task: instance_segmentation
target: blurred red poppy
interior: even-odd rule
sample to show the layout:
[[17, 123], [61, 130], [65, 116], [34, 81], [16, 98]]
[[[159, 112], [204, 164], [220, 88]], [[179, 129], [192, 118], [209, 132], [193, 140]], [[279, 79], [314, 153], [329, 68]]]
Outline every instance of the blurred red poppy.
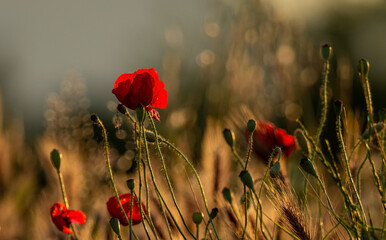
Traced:
[[70, 229], [70, 225], [73, 223], [77, 223], [84, 224], [86, 220], [86, 216], [82, 211], [72, 210], [67, 210], [67, 208], [64, 203], [60, 203], [59, 202], [52, 205], [50, 213], [51, 213], [51, 217], [53, 222], [59, 230], [65, 233], [72, 233], [74, 232]]
[[[126, 220], [124, 215], [121, 210], [118, 202], [115, 197], [111, 197], [106, 203], [109, 214], [113, 217], [118, 219], [122, 225], [126, 226], [129, 224]], [[134, 225], [142, 222], [140, 213], [139, 204], [136, 196], [134, 194], [133, 199], [133, 203], [132, 224]], [[130, 218], [130, 201], [131, 195], [132, 194], [128, 193], [127, 194], [123, 194], [119, 196], [120, 201], [128, 218]], [[144, 212], [146, 215], [145, 207], [142, 203], [141, 205]]]
[[164, 109], [167, 105], [167, 91], [164, 89], [165, 85], [159, 78], [158, 73], [152, 68], [150, 69], [140, 69], [133, 73], [125, 73], [118, 77], [114, 85], [112, 92], [122, 104], [131, 109], [134, 110], [140, 105], [146, 108], [144, 109], [149, 112], [153, 118], [159, 121], [160, 117], [158, 111], [153, 108], [157, 108]]
[[[267, 165], [269, 161], [269, 156], [275, 147], [281, 147], [283, 154], [287, 157], [289, 157], [293, 151], [295, 147], [295, 143], [293, 135], [288, 135], [285, 130], [275, 127], [272, 123], [266, 122], [257, 122], [256, 128], [253, 134], [253, 150], [255, 154], [265, 162]], [[249, 138], [249, 134], [248, 130], [245, 130], [245, 135], [248, 140]]]

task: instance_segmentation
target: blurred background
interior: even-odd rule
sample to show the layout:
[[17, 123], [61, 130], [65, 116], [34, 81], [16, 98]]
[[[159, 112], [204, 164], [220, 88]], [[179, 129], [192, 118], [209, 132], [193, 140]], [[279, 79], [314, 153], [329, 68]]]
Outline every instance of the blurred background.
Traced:
[[[48, 163], [48, 153], [55, 147], [61, 147], [70, 154], [79, 154], [73, 159], [84, 158], [82, 167], [93, 162], [90, 157], [103, 158], [89, 118], [91, 112], [97, 113], [108, 127], [113, 148], [112, 153], [117, 169], [131, 169], [128, 165], [119, 163], [134, 156], [130, 142], [130, 129], [113, 127], [123, 120], [116, 116], [117, 101], [111, 91], [119, 74], [133, 72], [140, 68], [155, 68], [164, 82], [169, 95], [168, 108], [160, 110], [159, 131], [178, 145], [197, 163], [202, 159], [204, 138], [208, 130], [244, 124], [233, 119], [243, 119], [245, 113], [239, 109], [247, 107], [257, 119], [270, 121], [292, 133], [298, 126], [295, 121], [298, 117], [313, 131], [317, 125], [320, 112], [319, 88], [323, 63], [320, 56], [320, 46], [327, 42], [332, 45], [334, 54], [331, 67], [329, 99], [341, 98], [348, 108], [359, 111], [360, 118], [364, 119], [365, 103], [357, 74], [357, 61], [363, 57], [371, 62], [370, 77], [375, 111], [385, 107], [386, 67], [386, 2], [382, 0], [308, 1], [271, 0], [235, 1], [231, 0], [205, 1], [180, 1], [176, 0], [158, 1], [60, 1], [37, 0], [33, 1], [0, 1], [0, 90], [1, 108], [0, 182], [0, 200], [6, 213], [0, 219], [0, 227], [4, 228], [6, 220], [13, 219], [10, 204], [17, 204], [20, 214], [13, 220], [16, 224], [28, 210], [26, 205], [20, 208], [23, 203], [40, 200], [47, 201], [50, 191], [57, 191], [54, 173]], [[17, 239], [22, 231], [9, 228], [5, 239]], [[24, 232], [42, 237], [28, 226], [24, 226]], [[36, 221], [36, 213], [32, 213], [28, 222]], [[30, 179], [29, 187], [19, 188]], [[87, 189], [87, 181], [83, 180], [82, 186]], [[32, 160], [26, 163], [26, 153]], [[79, 207], [81, 199], [73, 204]], [[33, 199], [24, 200], [31, 195]], [[44, 223], [45, 216], [40, 219]]]

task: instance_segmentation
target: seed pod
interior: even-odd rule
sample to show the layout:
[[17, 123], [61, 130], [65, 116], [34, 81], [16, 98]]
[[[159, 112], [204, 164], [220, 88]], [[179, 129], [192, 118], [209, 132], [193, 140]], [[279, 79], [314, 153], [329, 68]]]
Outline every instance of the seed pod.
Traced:
[[209, 217], [212, 219], [214, 219], [217, 215], [219, 211], [218, 212], [218, 208], [213, 208], [210, 213]]
[[329, 61], [331, 57], [332, 53], [332, 48], [330, 44], [327, 43], [323, 45], [321, 49], [321, 53], [323, 58], [325, 61]]
[[204, 217], [203, 213], [201, 212], [194, 212], [192, 215], [192, 219], [195, 224], [198, 225], [201, 223]]
[[232, 204], [233, 199], [232, 198], [232, 193], [229, 188], [227, 188], [225, 187], [222, 192], [224, 199], [231, 204]]
[[255, 131], [256, 127], [256, 121], [252, 119], [250, 119], [247, 123], [247, 128], [250, 134], [251, 134]]
[[129, 179], [126, 181], [127, 187], [131, 190], [133, 190], [135, 186], [135, 183], [134, 179]]
[[235, 136], [232, 130], [228, 129], [224, 129], [223, 132], [224, 139], [225, 139], [228, 145], [232, 148], [234, 147], [235, 137]]
[[274, 178], [278, 177], [280, 173], [280, 161], [276, 161], [273, 165], [270, 170], [270, 172], [269, 172], [271, 177]]
[[54, 167], [58, 170], [60, 169], [61, 162], [61, 158], [62, 156], [58, 149], [53, 149], [50, 155], [51, 157], [51, 161]]
[[116, 234], [119, 235], [120, 235], [120, 227], [119, 220], [116, 218], [111, 218], [109, 222], [111, 227]]
[[249, 188], [253, 190], [254, 188], [254, 186], [252, 178], [250, 174], [247, 170], [242, 170], [240, 174], [239, 175], [240, 178], [244, 185], [245, 185]]
[[300, 164], [301, 168], [306, 172], [315, 177], [317, 177], [317, 174], [314, 167], [312, 162], [308, 159], [306, 158], [302, 158]]

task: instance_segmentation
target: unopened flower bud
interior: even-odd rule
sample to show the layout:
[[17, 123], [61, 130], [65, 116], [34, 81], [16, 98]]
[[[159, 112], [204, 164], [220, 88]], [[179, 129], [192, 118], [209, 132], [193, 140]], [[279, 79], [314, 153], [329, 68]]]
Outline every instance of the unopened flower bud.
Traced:
[[370, 238], [367, 230], [363, 227], [362, 226], [361, 233], [361, 240], [370, 240]]
[[373, 126], [365, 130], [366, 131], [362, 134], [362, 138], [364, 139], [368, 139], [369, 137], [374, 135], [376, 130], [377, 134], [378, 133], [382, 131], [384, 129], [385, 125], [383, 122], [380, 122], [373, 124]]
[[247, 123], [247, 128], [250, 134], [251, 134], [255, 131], [256, 127], [256, 121], [252, 119], [250, 119]]
[[334, 104], [334, 108], [336, 116], [341, 116], [343, 106], [343, 102], [342, 101], [338, 99], [339, 100], [335, 100]]
[[321, 49], [321, 53], [323, 58], [325, 61], [329, 61], [331, 57], [332, 53], [332, 48], [330, 44], [327, 43], [323, 45]]
[[225, 139], [228, 145], [232, 148], [234, 147], [235, 137], [235, 136], [232, 130], [228, 129], [224, 129], [223, 132], [224, 139]]
[[109, 222], [111, 227], [116, 234], [119, 235], [120, 235], [120, 227], [119, 220], [116, 218], [111, 218]]
[[270, 170], [270, 172], [269, 172], [271, 177], [274, 178], [278, 177], [280, 172], [280, 161], [276, 161], [273, 165]]
[[135, 186], [135, 182], [134, 179], [128, 179], [126, 182], [128, 188], [132, 191], [133, 190]]
[[201, 212], [194, 212], [192, 215], [192, 219], [195, 224], [198, 225], [201, 223], [204, 217], [203, 213]]
[[359, 60], [358, 69], [359, 74], [362, 75], [362, 73], [365, 78], [369, 77], [368, 76], [370, 65], [370, 64], [367, 60], [362, 58], [362, 59]]
[[231, 204], [232, 204], [232, 199], [233, 201], [232, 197], [232, 194], [230, 190], [230, 189], [225, 187], [222, 192], [224, 199]]
[[93, 121], [94, 123], [98, 123], [98, 117], [94, 112], [93, 115], [92, 113], [90, 117], [91, 121]]
[[209, 217], [212, 219], [213, 219], [217, 216], [218, 212], [218, 208], [213, 208], [210, 213]]
[[127, 110], [125, 106], [122, 104], [118, 104], [117, 107], [117, 109], [120, 113], [125, 114], [126, 114]]
[[153, 132], [149, 131], [145, 131], [146, 140], [149, 142], [155, 142], [156, 140], [155, 134]]
[[316, 172], [312, 162], [308, 159], [306, 158], [302, 158], [300, 164], [301, 168], [306, 172], [311, 175], [315, 177], [317, 177], [317, 173]]
[[50, 155], [51, 156], [51, 160], [54, 167], [58, 170], [60, 169], [61, 159], [62, 156], [58, 149], [53, 149]]
[[254, 186], [252, 178], [250, 174], [247, 170], [242, 170], [240, 174], [239, 175], [240, 178], [244, 185], [248, 186], [249, 188], [253, 190], [254, 188]]
[[299, 147], [303, 152], [307, 157], [310, 153], [310, 147], [308, 141], [305, 136], [303, 131], [300, 129], [296, 129], [294, 133], [295, 138], [297, 143]]
[[139, 123], [142, 124], [144, 122], [145, 118], [145, 112], [146, 114], [144, 107], [141, 105], [140, 105], [136, 108], [136, 112], [137, 118]]

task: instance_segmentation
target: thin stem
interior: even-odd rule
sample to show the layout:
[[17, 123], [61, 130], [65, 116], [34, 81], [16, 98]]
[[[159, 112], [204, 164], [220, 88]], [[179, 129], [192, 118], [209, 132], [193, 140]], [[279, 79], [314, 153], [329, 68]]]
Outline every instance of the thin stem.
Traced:
[[[57, 173], [59, 181], [59, 183], [63, 199], [64, 203], [67, 209], [68, 207], [69, 209], [69, 205], [65, 189], [65, 186], [63, 181], [62, 174], [60, 171], [60, 169], [57, 169]], [[74, 238], [77, 240], [78, 239], [76, 231], [72, 223], [70, 226], [72, 231], [73, 231]]]
[[132, 240], [132, 218], [133, 202], [133, 196], [134, 192], [135, 191], [131, 190], [130, 201], [130, 212], [129, 227], [129, 239]]
[[199, 224], [196, 224], [196, 239], [199, 239]]
[[[141, 146], [142, 136], [143, 135], [139, 134], [137, 145], [138, 158], [137, 162], [138, 168], [139, 188], [139, 192], [138, 199], [140, 207], [140, 215], [142, 220], [142, 224], [148, 238], [150, 239], [150, 237], [145, 223], [144, 220], [145, 219], [143, 215], [144, 215], [143, 210], [141, 204], [142, 185], [141, 168], [142, 163], [141, 156]], [[139, 123], [139, 130], [141, 133], [141, 128], [143, 127], [143, 123]], [[144, 177], [146, 177], [145, 175]], [[155, 235], [156, 237], [156, 234]]]
[[[167, 227], [170, 239], [172, 239], [172, 235], [168, 220], [167, 221], [167, 216], [165, 212], [163, 206], [161, 198], [160, 200], [161, 194], [156, 183], [156, 182], [152, 168], [150, 159], [147, 141], [146, 142], [144, 127], [142, 127], [141, 132], [142, 136], [143, 136], [145, 151], [147, 163], [149, 167], [150, 174], [153, 184], [153, 185], [157, 190], [156, 189], [157, 195], [161, 209], [162, 214], [164, 217], [165, 222]], [[181, 234], [183, 235], [182, 232]]]
[[[198, 175], [196, 170], [190, 162], [182, 152], [172, 144], [167, 141], [163, 139], [162, 142], [169, 146], [171, 148], [179, 154], [185, 162], [189, 166], [196, 178], [199, 186], [204, 203], [206, 211], [210, 216], [210, 212], [208, 207], [208, 203], [206, 199], [204, 189], [202, 186], [200, 178]], [[151, 123], [154, 131], [156, 142], [157, 148], [160, 153], [160, 149], [158, 139], [159, 139], [155, 125], [153, 120], [150, 116], [149, 118]], [[219, 238], [219, 237], [217, 233], [216, 228], [214, 225], [213, 221], [211, 221], [212, 226], [218, 240]], [[190, 234], [194, 237], [194, 236], [190, 231], [188, 228]], [[160, 161], [163, 162], [163, 156]], [[166, 168], [164, 171], [166, 175]], [[162, 156], [162, 153], [159, 155]]]
[[247, 185], [243, 184], [244, 196], [244, 224], [242, 238], [240, 239], [244, 239], [246, 231], [248, 219], [247, 217], [248, 215], [247, 210], [248, 212], [248, 202], [247, 195], [246, 186]]
[[237, 153], [234, 147], [232, 147], [232, 153], [239, 163], [240, 165], [244, 170], [244, 167], [245, 169], [244, 164], [241, 158]]
[[[263, 226], [263, 216], [262, 207], [260, 199], [256, 193], [254, 189], [252, 189], [252, 191], [256, 199], [258, 206], [260, 214], [260, 225], [261, 231], [265, 239], [268, 239], [265, 233]], [[257, 221], [256, 224], [257, 226]], [[256, 235], [255, 236], [256, 238]]]
[[157, 150], [159, 154], [161, 161], [163, 172], [172, 197], [173, 201], [185, 227], [188, 231], [190, 235], [194, 238], [194, 235], [189, 228], [186, 223], [179, 207], [171, 184], [170, 181], [167, 171], [165, 163], [162, 152], [161, 151], [158, 140], [158, 136], [156, 128], [153, 120], [149, 113], [148, 115], [148, 119], [149, 118], [154, 132], [156, 141], [155, 140]]
[[351, 173], [349, 159], [348, 159], [345, 147], [344, 139], [343, 138], [341, 124], [341, 119], [339, 114], [336, 121], [338, 141], [344, 157], [346, 168], [347, 175], [349, 179], [351, 185], [353, 189], [359, 205], [361, 212], [362, 218], [362, 222], [363, 220], [366, 225], [366, 217], [363, 208], [362, 203], [355, 184]]

